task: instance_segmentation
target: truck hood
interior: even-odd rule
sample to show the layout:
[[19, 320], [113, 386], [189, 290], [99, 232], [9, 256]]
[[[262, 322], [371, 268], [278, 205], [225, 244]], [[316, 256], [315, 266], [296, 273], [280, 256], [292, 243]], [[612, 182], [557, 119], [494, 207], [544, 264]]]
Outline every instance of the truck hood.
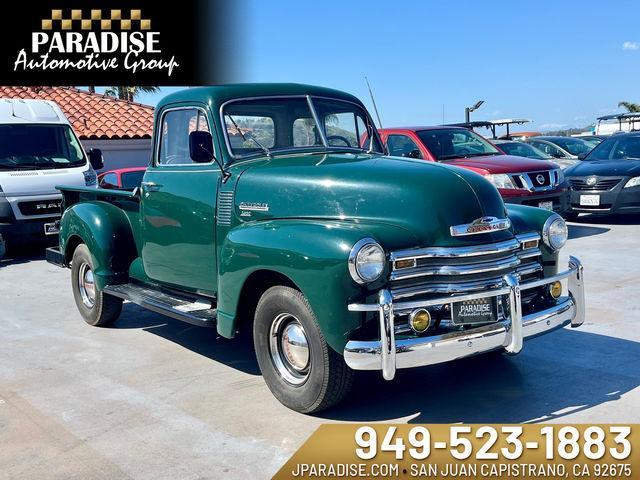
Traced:
[[83, 172], [89, 168], [88, 165], [80, 167], [39, 170], [0, 171], [0, 187], [2, 191], [0, 195], [4, 195], [9, 197], [58, 194], [59, 193], [55, 188], [56, 185], [85, 186], [85, 182]]
[[558, 167], [553, 162], [545, 160], [539, 160], [516, 156], [508, 155], [494, 155], [490, 156], [485, 156], [448, 160], [444, 163], [448, 165], [452, 165], [471, 169], [479, 173], [484, 174], [521, 173], [525, 172], [551, 170]]
[[463, 237], [451, 237], [450, 226], [469, 223], [483, 216], [505, 218], [506, 211], [499, 193], [488, 181], [470, 171], [437, 163], [364, 154], [314, 154], [272, 158], [267, 161], [257, 162], [243, 173], [238, 182], [235, 198], [236, 207], [243, 220], [252, 221], [278, 218], [321, 219], [353, 222], [355, 228], [359, 225], [387, 225], [391, 228], [376, 229], [381, 232], [395, 230], [394, 238], [377, 238], [391, 248], [421, 245], [435, 245], [450, 246], [503, 240], [512, 236], [509, 230]]
[[570, 176], [588, 176], [592, 175], [601, 176], [635, 176], [640, 175], [640, 160], [623, 159], [625, 160], [584, 160], [571, 167], [565, 171], [565, 175]]

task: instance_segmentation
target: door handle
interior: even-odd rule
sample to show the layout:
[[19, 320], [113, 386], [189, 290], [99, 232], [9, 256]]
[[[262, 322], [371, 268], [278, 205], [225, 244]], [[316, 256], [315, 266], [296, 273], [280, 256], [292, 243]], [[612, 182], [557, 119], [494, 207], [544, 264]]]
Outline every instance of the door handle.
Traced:
[[158, 184], [154, 182], [150, 182], [145, 181], [141, 182], [141, 186], [145, 191], [150, 192], [154, 192], [159, 191], [162, 186], [161, 184]]

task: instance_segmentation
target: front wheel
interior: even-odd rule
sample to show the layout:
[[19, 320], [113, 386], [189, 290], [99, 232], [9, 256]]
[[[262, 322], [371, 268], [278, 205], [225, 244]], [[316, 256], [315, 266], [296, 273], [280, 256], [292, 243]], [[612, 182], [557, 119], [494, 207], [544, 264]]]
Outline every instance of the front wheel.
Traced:
[[328, 346], [305, 296], [300, 291], [284, 286], [275, 286], [267, 290], [260, 299], [256, 308], [253, 331], [254, 342], [257, 359], [263, 376], [270, 390], [281, 403], [294, 410], [303, 413], [317, 412], [336, 404], [349, 392], [354, 372], [345, 363], [343, 357]]
[[94, 276], [94, 265], [88, 248], [83, 243], [75, 249], [72, 260], [72, 288], [76, 305], [84, 320], [89, 324], [93, 326], [107, 326], [113, 323], [120, 315], [123, 301], [116, 297], [106, 294], [96, 286]]

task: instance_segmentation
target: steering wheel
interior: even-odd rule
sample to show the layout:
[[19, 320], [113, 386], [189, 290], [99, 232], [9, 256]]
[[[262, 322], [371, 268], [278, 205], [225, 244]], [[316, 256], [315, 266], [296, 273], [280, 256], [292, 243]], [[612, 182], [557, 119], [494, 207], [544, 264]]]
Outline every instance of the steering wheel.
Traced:
[[331, 135], [326, 137], [328, 144], [329, 142], [329, 141], [334, 139], [337, 140], [344, 142], [347, 147], [351, 147], [351, 144], [349, 140], [345, 137], [338, 135]]
[[467, 148], [462, 148], [456, 153], [463, 155], [467, 155], [471, 153], [471, 149]]

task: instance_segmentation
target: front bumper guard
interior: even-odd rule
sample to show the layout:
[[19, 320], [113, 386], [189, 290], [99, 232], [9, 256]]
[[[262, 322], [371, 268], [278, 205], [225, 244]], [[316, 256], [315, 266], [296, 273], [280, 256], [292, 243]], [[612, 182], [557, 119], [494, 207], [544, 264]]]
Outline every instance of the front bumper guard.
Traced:
[[[504, 286], [491, 291], [425, 300], [410, 301], [394, 303], [390, 292], [384, 289], [379, 292], [378, 304], [348, 304], [348, 311], [379, 312], [380, 340], [370, 341], [350, 340], [344, 350], [344, 358], [348, 366], [355, 370], [381, 370], [385, 380], [393, 380], [397, 368], [409, 368], [442, 363], [494, 350], [502, 349], [513, 355], [520, 352], [525, 338], [537, 336], [567, 325], [578, 327], [584, 322], [585, 314], [583, 267], [579, 259], [570, 256], [568, 270], [550, 277], [520, 284], [517, 276], [511, 274], [504, 276]], [[396, 340], [394, 326], [394, 312], [412, 310], [417, 308], [449, 304], [456, 302], [503, 295], [508, 295], [510, 315], [504, 320], [472, 329], [439, 335]], [[521, 291], [546, 285], [567, 278], [569, 297], [563, 297], [552, 307], [526, 316], [522, 316]]]

